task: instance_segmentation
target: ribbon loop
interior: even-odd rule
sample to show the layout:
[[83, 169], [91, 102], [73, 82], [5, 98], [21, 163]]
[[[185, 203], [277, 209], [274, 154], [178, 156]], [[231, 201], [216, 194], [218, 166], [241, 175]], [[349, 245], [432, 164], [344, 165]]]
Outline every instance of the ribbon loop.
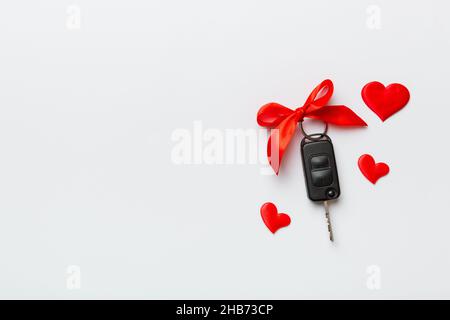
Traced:
[[315, 87], [308, 97], [303, 107], [307, 111], [312, 112], [326, 105], [326, 104], [330, 99], [334, 91], [334, 87], [332, 81], [327, 79], [322, 81], [319, 85]]
[[277, 103], [268, 103], [260, 108], [257, 115], [257, 120], [258, 124], [271, 129], [271, 135], [268, 142], [267, 153], [269, 161], [276, 174], [278, 174], [283, 155], [289, 144], [294, 134], [298, 122], [302, 122], [306, 117], [323, 121], [327, 123], [344, 126], [367, 126], [367, 124], [356, 114], [350, 109], [344, 105], [332, 106], [327, 105], [333, 93], [334, 87], [331, 80], [327, 79], [323, 81], [311, 92], [303, 106], [293, 110], [281, 105]]

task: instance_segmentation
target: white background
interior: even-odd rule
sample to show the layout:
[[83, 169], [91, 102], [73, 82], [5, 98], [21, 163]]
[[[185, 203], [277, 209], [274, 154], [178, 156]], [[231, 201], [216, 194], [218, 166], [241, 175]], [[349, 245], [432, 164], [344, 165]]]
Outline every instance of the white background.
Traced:
[[[448, 99], [450, 10], [449, 1], [323, 1], [77, 0], [3, 1], [0, 8], [0, 298], [265, 298], [365, 298], [450, 298], [449, 211]], [[299, 135], [293, 140], [278, 177], [260, 174], [261, 165], [175, 165], [172, 160], [172, 133], [177, 129], [193, 130], [193, 121], [200, 120], [205, 129], [257, 129], [256, 112], [261, 105], [273, 100], [293, 108], [302, 104], [314, 86], [329, 77], [336, 84], [332, 103], [348, 105], [369, 123], [368, 129], [330, 129], [337, 157], [342, 193], [340, 200], [330, 205], [336, 240], [332, 245], [327, 237], [323, 208], [310, 202], [306, 196], [299, 154]], [[407, 107], [383, 123], [364, 105], [359, 92], [368, 81], [401, 82], [412, 92]], [[259, 207], [268, 200], [292, 217], [292, 225], [272, 235], [260, 220]], [[359, 172], [356, 159], [365, 152], [390, 165], [391, 173], [373, 186]], [[72, 290], [67, 285], [72, 264], [81, 270], [81, 288]], [[379, 266], [381, 288], [371, 291], [367, 267]], [[380, 29], [368, 24], [370, 4], [380, 8]], [[72, 5], [80, 10], [80, 28], [72, 25], [74, 11]]]

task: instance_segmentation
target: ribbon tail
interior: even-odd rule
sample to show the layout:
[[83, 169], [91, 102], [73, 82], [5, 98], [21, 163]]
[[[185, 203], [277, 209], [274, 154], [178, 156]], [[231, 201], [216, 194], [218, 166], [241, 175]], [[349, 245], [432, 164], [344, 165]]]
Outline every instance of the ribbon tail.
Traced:
[[281, 164], [282, 159], [285, 152], [295, 132], [298, 120], [298, 116], [296, 114], [292, 114], [282, 121], [277, 128], [271, 130], [271, 132], [267, 147], [267, 154], [269, 162], [275, 173], [278, 175]]
[[326, 106], [308, 113], [304, 116], [313, 119], [321, 120], [327, 123], [332, 124], [343, 126], [367, 126], [366, 122], [355, 113], [349, 108], [343, 105], [337, 105], [333, 106]]

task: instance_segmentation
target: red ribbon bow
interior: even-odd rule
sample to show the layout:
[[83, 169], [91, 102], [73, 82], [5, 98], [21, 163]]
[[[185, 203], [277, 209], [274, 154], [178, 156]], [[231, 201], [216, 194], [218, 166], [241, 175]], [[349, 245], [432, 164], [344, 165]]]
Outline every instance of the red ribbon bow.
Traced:
[[294, 110], [292, 110], [277, 103], [268, 103], [260, 108], [257, 115], [257, 121], [259, 125], [272, 129], [268, 143], [267, 152], [269, 162], [277, 175], [278, 174], [283, 155], [289, 144], [294, 134], [298, 122], [302, 122], [305, 117], [314, 119], [321, 120], [327, 123], [343, 126], [367, 126], [367, 124], [356, 114], [350, 109], [344, 105], [326, 106], [333, 93], [333, 84], [331, 80], [327, 79], [318, 85], [311, 93], [303, 106]]

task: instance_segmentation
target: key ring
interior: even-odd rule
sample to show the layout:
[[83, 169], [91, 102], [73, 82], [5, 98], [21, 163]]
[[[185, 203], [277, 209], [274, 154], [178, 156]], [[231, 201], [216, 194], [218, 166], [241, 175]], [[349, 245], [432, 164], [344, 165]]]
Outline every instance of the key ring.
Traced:
[[325, 137], [327, 137], [328, 125], [328, 123], [324, 122], [325, 123], [325, 127], [323, 132], [321, 133], [316, 133], [310, 134], [306, 133], [303, 127], [303, 122], [302, 120], [299, 124], [299, 126], [303, 134], [305, 139], [312, 141], [318, 141]]

